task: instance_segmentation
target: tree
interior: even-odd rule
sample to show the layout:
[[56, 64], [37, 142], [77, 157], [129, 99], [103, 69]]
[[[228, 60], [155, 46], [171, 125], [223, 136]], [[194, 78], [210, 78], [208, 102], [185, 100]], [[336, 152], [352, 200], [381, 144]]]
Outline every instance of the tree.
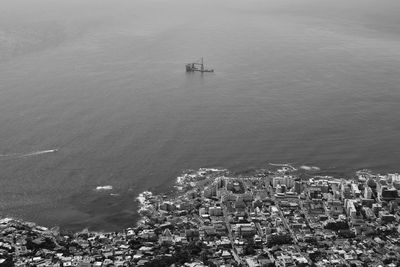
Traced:
[[334, 221], [330, 222], [329, 222], [325, 225], [325, 229], [329, 229], [332, 230], [337, 231], [345, 229], [349, 229], [349, 226], [347, 222], [345, 221]]
[[244, 249], [244, 254], [247, 255], [253, 255], [255, 253], [255, 249], [254, 244], [247, 244]]
[[267, 246], [270, 247], [275, 246], [273, 245], [291, 244], [292, 244], [293, 240], [290, 234], [271, 234], [273, 235], [269, 235], [267, 241]]
[[142, 246], [142, 242], [140, 240], [136, 239], [133, 239], [129, 241], [129, 244], [132, 249], [138, 249]]
[[204, 250], [200, 253], [200, 258], [203, 263], [206, 263], [208, 260], [208, 252]]
[[13, 261], [13, 257], [12, 255], [7, 253], [8, 254], [1, 256], [4, 257], [5, 257], [5, 261], [1, 263], [0, 262], [0, 267], [13, 267], [14, 265]]
[[353, 231], [349, 230], [339, 230], [338, 233], [339, 236], [345, 238], [352, 238], [356, 237], [355, 233]]

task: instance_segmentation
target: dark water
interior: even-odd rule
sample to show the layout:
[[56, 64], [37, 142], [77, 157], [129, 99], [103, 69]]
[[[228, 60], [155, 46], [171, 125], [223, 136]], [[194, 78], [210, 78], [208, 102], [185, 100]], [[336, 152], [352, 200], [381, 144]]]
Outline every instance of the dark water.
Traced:
[[[0, 155], [0, 214], [20, 217], [47, 225], [60, 225], [69, 229], [81, 229], [87, 225], [92, 229], [114, 230], [134, 224], [136, 217], [136, 195], [143, 190], [165, 191], [183, 169], [220, 166], [237, 171], [265, 166], [269, 162], [285, 162], [318, 166], [322, 169], [347, 173], [365, 167], [380, 171], [398, 171], [400, 156], [400, 2], [396, 0], [378, 0], [330, 1], [325, 0], [267, 1], [183, 1], [179, 0], [163, 1], [97, 1], [3, 0], [0, 11]], [[202, 57], [217, 71], [213, 75], [185, 74], [184, 63]], [[113, 185], [112, 192], [95, 192], [95, 188], [102, 185]]]

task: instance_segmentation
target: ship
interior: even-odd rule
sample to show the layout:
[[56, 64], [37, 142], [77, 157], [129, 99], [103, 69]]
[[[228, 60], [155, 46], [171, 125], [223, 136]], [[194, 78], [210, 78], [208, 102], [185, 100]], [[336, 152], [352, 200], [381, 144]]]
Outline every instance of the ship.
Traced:
[[191, 63], [186, 64], [186, 72], [195, 72], [197, 71], [202, 73], [207, 72], [214, 72], [214, 70], [212, 69], [208, 69], [204, 68], [204, 62], [202, 57], [200, 61], [201, 62], [197, 62]]

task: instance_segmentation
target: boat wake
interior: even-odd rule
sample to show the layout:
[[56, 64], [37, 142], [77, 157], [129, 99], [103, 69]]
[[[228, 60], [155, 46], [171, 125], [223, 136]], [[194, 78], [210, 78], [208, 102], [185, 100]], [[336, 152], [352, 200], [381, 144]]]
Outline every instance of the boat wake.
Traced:
[[24, 154], [20, 157], [27, 157], [40, 155], [44, 154], [53, 153], [58, 151], [58, 149], [53, 149], [49, 150], [45, 150], [33, 152], [25, 154]]
[[0, 154], [0, 157], [16, 157], [22, 155], [17, 153], [12, 153], [10, 154]]
[[7, 159], [23, 158], [28, 157], [36, 156], [50, 153], [54, 153], [58, 151], [58, 149], [52, 149], [50, 150], [44, 150], [27, 153], [16, 153], [4, 154], [0, 154], [0, 158]]

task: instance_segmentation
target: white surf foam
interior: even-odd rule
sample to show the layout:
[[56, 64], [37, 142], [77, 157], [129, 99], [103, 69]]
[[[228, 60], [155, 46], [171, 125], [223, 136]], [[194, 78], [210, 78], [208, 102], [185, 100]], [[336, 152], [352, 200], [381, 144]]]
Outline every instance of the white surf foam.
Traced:
[[319, 171], [320, 169], [319, 167], [313, 166], [301, 165], [303, 166], [300, 166], [301, 169], [309, 171], [313, 170], [314, 171]]
[[141, 205], [144, 205], [146, 203], [146, 199], [151, 196], [152, 196], [152, 192], [148, 191], [143, 191], [145, 192], [140, 193], [136, 199]]
[[309, 166], [303, 165], [299, 167], [301, 168], [300, 169], [306, 170], [310, 170], [313, 169]]
[[268, 164], [272, 166], [283, 167], [293, 167], [289, 164], [291, 163], [270, 163]]

